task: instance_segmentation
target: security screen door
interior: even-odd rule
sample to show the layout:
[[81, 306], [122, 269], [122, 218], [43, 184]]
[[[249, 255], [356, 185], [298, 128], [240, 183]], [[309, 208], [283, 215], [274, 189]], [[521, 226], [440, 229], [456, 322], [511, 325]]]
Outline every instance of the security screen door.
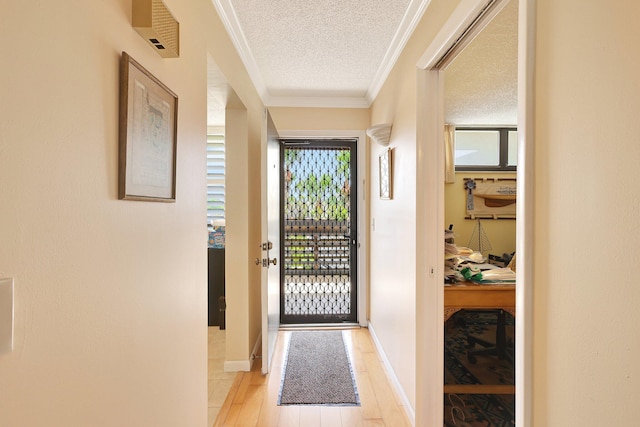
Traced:
[[281, 243], [281, 324], [347, 323], [357, 322], [357, 199], [356, 140], [283, 140], [281, 146]]

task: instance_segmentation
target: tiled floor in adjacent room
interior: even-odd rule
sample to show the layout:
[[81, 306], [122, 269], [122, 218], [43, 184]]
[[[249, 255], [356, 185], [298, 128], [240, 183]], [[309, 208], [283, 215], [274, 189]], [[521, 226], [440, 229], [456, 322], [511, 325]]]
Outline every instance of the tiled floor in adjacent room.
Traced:
[[212, 426], [215, 422], [216, 418], [222, 407], [233, 382], [236, 376], [236, 372], [224, 373], [225, 343], [225, 331], [216, 326], [210, 326], [208, 329], [208, 426]]

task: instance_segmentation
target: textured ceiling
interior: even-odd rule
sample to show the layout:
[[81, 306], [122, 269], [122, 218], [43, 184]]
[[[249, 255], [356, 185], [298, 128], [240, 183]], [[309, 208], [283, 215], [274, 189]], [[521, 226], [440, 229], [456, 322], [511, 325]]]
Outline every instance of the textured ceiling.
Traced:
[[[375, 96], [428, 4], [428, 0], [212, 0], [266, 106], [280, 106], [368, 107]], [[510, 2], [459, 56], [454, 60], [445, 72], [446, 119], [449, 124], [517, 124], [517, 1]], [[224, 125], [224, 107], [228, 102], [240, 102], [213, 61], [209, 58], [209, 126]]]
[[517, 125], [517, 38], [518, 1], [512, 0], [504, 8], [455, 59], [445, 71], [445, 121], [450, 124], [467, 125]]
[[412, 31], [427, 5], [427, 0], [213, 0], [252, 78], [266, 105], [341, 106], [367, 107], [379, 89]]

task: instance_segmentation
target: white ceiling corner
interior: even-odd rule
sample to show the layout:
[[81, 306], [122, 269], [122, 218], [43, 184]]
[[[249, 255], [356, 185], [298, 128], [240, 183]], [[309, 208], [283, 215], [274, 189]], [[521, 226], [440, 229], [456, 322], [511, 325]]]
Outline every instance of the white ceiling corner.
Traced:
[[256, 89], [263, 100], [267, 94], [267, 88], [263, 78], [252, 54], [250, 48], [238, 21], [237, 17], [230, 0], [212, 0], [215, 7], [233, 43], [245, 66]]
[[369, 105], [371, 104], [379, 92], [414, 30], [424, 13], [431, 0], [412, 0], [409, 5], [391, 44], [376, 73], [367, 92], [366, 98]]

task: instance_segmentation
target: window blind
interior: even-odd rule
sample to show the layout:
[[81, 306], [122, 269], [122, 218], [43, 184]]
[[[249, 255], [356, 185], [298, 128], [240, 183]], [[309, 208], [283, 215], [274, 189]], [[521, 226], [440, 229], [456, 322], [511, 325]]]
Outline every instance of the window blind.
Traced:
[[207, 221], [210, 225], [213, 220], [225, 219], [225, 146], [224, 135], [207, 135]]

